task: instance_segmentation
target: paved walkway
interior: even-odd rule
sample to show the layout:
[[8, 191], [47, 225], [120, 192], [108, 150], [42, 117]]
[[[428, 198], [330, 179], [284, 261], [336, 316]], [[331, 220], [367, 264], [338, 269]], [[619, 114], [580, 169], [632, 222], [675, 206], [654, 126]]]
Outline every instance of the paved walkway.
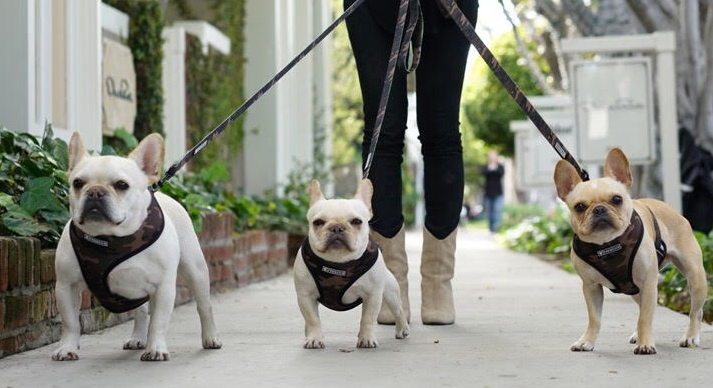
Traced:
[[420, 233], [408, 233], [407, 246], [411, 258], [410, 291], [414, 307], [410, 338], [402, 341], [393, 339], [393, 326], [380, 326], [377, 333], [380, 348], [371, 350], [355, 349], [360, 308], [341, 314], [321, 309], [327, 348], [323, 350], [305, 350], [301, 348], [303, 322], [296, 303], [291, 276], [285, 275], [273, 280], [214, 296], [214, 308], [224, 347], [217, 351], [201, 350], [197, 315], [193, 304], [181, 306], [174, 313], [169, 335], [170, 363], [148, 363], [139, 361], [140, 351], [121, 350], [122, 340], [130, 334], [131, 326], [127, 324], [82, 337], [81, 359], [76, 362], [50, 362], [52, 345], [0, 360], [0, 387], [215, 387], [480, 387], [695, 387], [710, 386], [713, 363], [713, 331], [706, 325], [702, 334], [702, 346], [696, 349], [680, 349], [676, 343], [686, 327], [687, 317], [662, 308], [657, 309], [654, 324], [658, 355], [636, 356], [627, 340], [635, 325], [638, 309], [629, 298], [606, 293], [602, 332], [595, 351], [590, 353], [571, 353], [568, 348], [586, 326], [586, 315], [579, 278], [529, 256], [510, 252], [499, 247], [483, 235], [462, 232], [459, 236], [455, 289], [458, 323], [451, 326], [423, 326], [419, 318], [419, 263]]

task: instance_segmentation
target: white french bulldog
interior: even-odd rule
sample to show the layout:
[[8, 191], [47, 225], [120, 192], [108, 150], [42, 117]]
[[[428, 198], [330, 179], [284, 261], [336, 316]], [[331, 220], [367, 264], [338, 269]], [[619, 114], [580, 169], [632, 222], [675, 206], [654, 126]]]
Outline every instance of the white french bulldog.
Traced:
[[[185, 279], [196, 301], [201, 324], [203, 348], [216, 349], [222, 346], [218, 339], [210, 302], [210, 289], [208, 268], [188, 214], [180, 204], [166, 195], [155, 193], [155, 200], [147, 186], [157, 181], [164, 158], [164, 140], [159, 134], [150, 134], [132, 151], [128, 158], [113, 156], [90, 156], [85, 149], [80, 135], [75, 132], [72, 136], [69, 145], [70, 220], [64, 229], [56, 250], [56, 299], [62, 322], [61, 341], [52, 356], [53, 360], [77, 360], [80, 334], [79, 310], [80, 306], [80, 292], [90, 284], [101, 284], [109, 298], [138, 301], [139, 305], [132, 311], [135, 319], [133, 333], [124, 344], [124, 349], [146, 349], [140, 359], [146, 361], [165, 361], [170, 358], [165, 339], [175, 301], [177, 273]], [[103, 279], [83, 277], [87, 261], [79, 261], [77, 252], [81, 253], [81, 244], [96, 244], [98, 249], [89, 260], [96, 264], [107, 259], [100, 249], [107, 248], [108, 241], [124, 241], [140, 234], [141, 230], [155, 231], [151, 240], [136, 238], [145, 242], [140, 251], [102, 273]], [[164, 228], [145, 228], [149, 218], [156, 219]]]
[[333, 310], [342, 311], [353, 308], [363, 301], [362, 315], [358, 337], [357, 348], [374, 348], [379, 346], [373, 332], [383, 298], [395, 317], [395, 338], [402, 339], [409, 335], [409, 326], [402, 310], [398, 283], [393, 275], [387, 268], [376, 244], [370, 240], [368, 221], [372, 218], [371, 201], [373, 192], [372, 183], [366, 178], [360, 184], [354, 199], [325, 199], [316, 180], [312, 181], [309, 187], [311, 201], [307, 216], [310, 224], [308, 238], [297, 255], [294, 267], [294, 280], [299, 306], [305, 321], [305, 337], [304, 348], [313, 349], [324, 348], [324, 342], [318, 310], [318, 302]]

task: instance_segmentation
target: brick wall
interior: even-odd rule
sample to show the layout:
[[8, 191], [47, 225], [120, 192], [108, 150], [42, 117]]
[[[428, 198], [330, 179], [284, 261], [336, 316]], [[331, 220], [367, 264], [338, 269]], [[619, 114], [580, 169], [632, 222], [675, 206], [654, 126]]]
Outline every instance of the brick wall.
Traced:
[[[41, 250], [39, 240], [33, 238], [13, 237], [0, 237], [0, 358], [7, 355], [39, 347], [58, 340], [60, 336], [60, 319], [58, 315], [54, 291], [55, 274], [54, 267], [54, 250]], [[231, 215], [226, 213], [204, 214], [203, 229], [199, 238], [209, 269], [212, 292], [240, 287], [250, 283], [268, 279], [286, 272], [288, 268], [288, 235], [284, 232], [272, 232], [259, 230], [238, 234], [233, 233], [233, 220]], [[80, 319], [83, 334], [119, 324], [131, 318], [128, 313], [112, 314], [98, 304], [87, 289], [81, 295]], [[183, 280], [179, 278], [177, 282], [176, 305], [191, 301], [189, 290]]]

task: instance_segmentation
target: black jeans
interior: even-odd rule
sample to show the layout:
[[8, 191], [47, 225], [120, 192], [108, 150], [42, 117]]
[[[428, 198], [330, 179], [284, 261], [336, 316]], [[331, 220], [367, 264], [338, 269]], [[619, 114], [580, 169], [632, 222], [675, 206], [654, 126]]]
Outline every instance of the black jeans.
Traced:
[[[422, 154], [424, 159], [425, 227], [438, 239], [444, 239], [457, 227], [462, 206], [464, 178], [461, 139], [459, 128], [459, 107], [469, 43], [452, 20], [439, 21], [438, 32], [424, 34], [420, 63], [416, 71], [417, 119]], [[401, 196], [402, 192], [401, 168], [407, 117], [407, 98], [406, 75], [403, 69], [397, 67], [383, 124], [369, 177], [373, 181], [374, 191], [372, 202], [374, 217], [370, 223], [374, 230], [388, 238], [397, 234], [403, 223]], [[365, 123], [362, 154], [364, 162], [367, 157], [393, 38], [393, 32], [382, 28], [364, 3], [346, 20], [349, 36], [356, 61], [363, 100]], [[458, 4], [474, 25], [477, 15], [477, 0], [460, 0]], [[426, 31], [430, 31], [428, 17], [441, 17], [440, 13], [426, 13]], [[344, 0], [345, 9], [355, 0]], [[422, 4], [436, 0], [421, 0]], [[395, 0], [366, 0], [371, 1], [399, 1]]]

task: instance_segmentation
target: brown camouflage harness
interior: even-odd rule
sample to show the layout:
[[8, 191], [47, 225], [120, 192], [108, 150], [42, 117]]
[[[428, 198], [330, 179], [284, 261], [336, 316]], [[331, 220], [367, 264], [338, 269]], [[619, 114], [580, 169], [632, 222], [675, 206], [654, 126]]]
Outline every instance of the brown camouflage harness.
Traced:
[[301, 252], [303, 260], [312, 276], [318, 289], [320, 296], [318, 300], [324, 306], [332, 310], [339, 311], [347, 311], [359, 306], [362, 302], [361, 298], [349, 304], [344, 304], [341, 299], [352, 284], [353, 284], [373, 266], [377, 259], [379, 250], [376, 242], [370, 238], [369, 243], [365, 251], [360, 258], [344, 263], [337, 263], [324, 260], [315, 254], [311, 248], [308, 239], [305, 239], [301, 247]]
[[[644, 235], [644, 227], [640, 217], [637, 212], [633, 211], [629, 226], [622, 235], [613, 240], [600, 245], [584, 242], [575, 234], [572, 244], [572, 248], [581, 259], [594, 268], [610, 281], [615, 288], [610, 290], [615, 293], [623, 293], [629, 295], [635, 295], [641, 292], [634, 282], [632, 274], [633, 268], [633, 262]], [[660, 270], [667, 251], [666, 245], [661, 238], [660, 228], [656, 218], [650, 209], [655, 231], [655, 247]]]
[[129, 299], [112, 293], [107, 283], [108, 274], [118, 265], [149, 247], [158, 239], [164, 228], [164, 215], [155, 197], [152, 192], [152, 199], [147, 211], [147, 217], [139, 229], [131, 235], [123, 236], [94, 236], [84, 233], [71, 222], [70, 227], [70, 235], [71, 243], [81, 269], [83, 277], [90, 291], [107, 310], [116, 313], [121, 313], [137, 308], [149, 300], [148, 296], [138, 299]]

